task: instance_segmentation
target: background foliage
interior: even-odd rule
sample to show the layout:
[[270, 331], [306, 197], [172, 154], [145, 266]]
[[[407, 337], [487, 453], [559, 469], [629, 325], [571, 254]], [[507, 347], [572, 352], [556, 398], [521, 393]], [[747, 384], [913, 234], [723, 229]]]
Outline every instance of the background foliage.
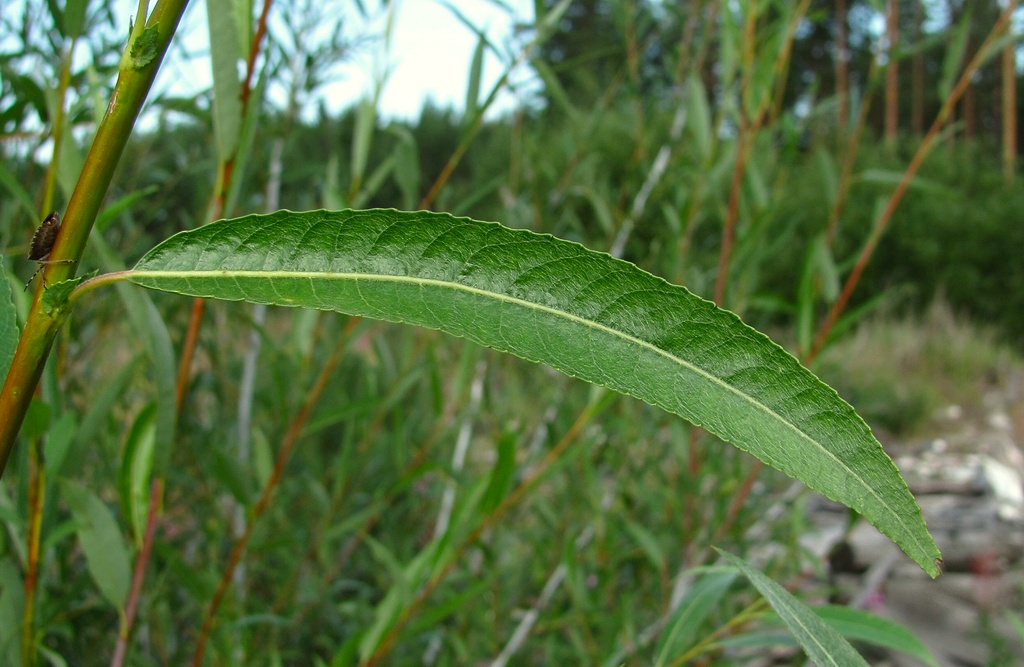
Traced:
[[[749, 458], [655, 409], [440, 334], [314, 312], [258, 311], [240, 304], [208, 303], [193, 356], [184, 351], [195, 307], [183, 299], [153, 294], [153, 304], [99, 291], [75, 310], [44, 377], [42, 394], [0, 488], [0, 663], [105, 664], [117, 653], [120, 626], [131, 664], [181, 664], [191, 658], [211, 664], [387, 663], [463, 664], [488, 658], [547, 664], [741, 663], [744, 653], [714, 644], [714, 629], [742, 633], [757, 627], [751, 591], [698, 568], [717, 560], [711, 545], [750, 557], [778, 582], [806, 582], [809, 599], [828, 596], [821, 560], [800, 544], [806, 498], [789, 480], [753, 467]], [[425, 207], [550, 233], [615, 254], [729, 307], [813, 364], [815, 335], [960, 74], [997, 24], [997, 3], [896, 2], [898, 47], [887, 49], [883, 3], [576, 0], [553, 26], [543, 22], [565, 4], [545, 0], [508, 45], [482, 43], [482, 52], [508, 66], [524, 59], [543, 81], [537, 96], [506, 116], [485, 115], [489, 91], [478, 91], [463, 110], [426, 106], [414, 122], [377, 118], [372, 96], [335, 117], [312, 108], [331, 64], [382, 37], [337, 31], [325, 42], [301, 39], [313, 22], [332, 19], [317, 3], [275, 2], [265, 44], [255, 38], [262, 4], [238, 21], [239, 67], [254, 52], [250, 107], [238, 113], [239, 153], [218, 152], [213, 89], [187, 99], [153, 99], [154, 129], [135, 134], [119, 166], [81, 272], [130, 265], [160, 239], [210, 219], [275, 208]], [[837, 330], [837, 351], [867, 311], [898, 319], [923, 311], [938, 298], [1018, 351], [1024, 338], [1024, 266], [1010, 250], [1024, 247], [1024, 210], [1014, 149], [1009, 169], [997, 157], [1006, 144], [1005, 83], [997, 50], [976, 73], [890, 219]], [[0, 128], [3, 152], [0, 239], [16, 304], [31, 268], [23, 258], [40, 210], [63, 209], [107, 101], [127, 26], [102, 3], [29, 3], [0, 17]], [[874, 423], [907, 438], [939, 402], [968, 400], [980, 390], [968, 378], [954, 391], [879, 412]], [[878, 386], [858, 383], [851, 354], [827, 355], [817, 368], [858, 407], [878, 404]], [[172, 457], [151, 557], [143, 558], [153, 451]], [[133, 625], [124, 612], [131, 570], [143, 562], [145, 577]], [[1001, 351], [961, 377], [1003, 372]], [[705, 590], [718, 591], [703, 615], [681, 618]], [[260, 92], [274, 82], [290, 92], [284, 105], [269, 104]], [[178, 359], [154, 363], [161, 329]], [[180, 410], [174, 407], [174, 363], [184, 363]], [[837, 40], [847, 40], [847, 83], [841, 87]], [[885, 76], [894, 68], [905, 83], [886, 99]], [[527, 610], [539, 612], [522, 641], [514, 636]], [[177, 409], [174, 442], [159, 420]], [[252, 530], [236, 567], [230, 550]], [[481, 82], [467, 62], [469, 90]]]

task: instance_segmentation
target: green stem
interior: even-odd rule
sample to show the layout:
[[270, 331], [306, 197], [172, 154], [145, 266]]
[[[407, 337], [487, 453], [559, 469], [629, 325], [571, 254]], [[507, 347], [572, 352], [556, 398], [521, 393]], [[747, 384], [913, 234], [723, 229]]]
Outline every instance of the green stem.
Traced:
[[100, 287], [125, 281], [129, 279], [133, 272], [129, 270], [125, 270], [98, 275], [82, 282], [73, 290], [69, 296], [65, 309], [70, 310], [74, 303], [85, 294]]
[[[127, 45], [129, 51], [149, 36], [152, 40], [149, 46], [152, 58], [146, 62], [132, 58], [122, 65], [104, 118], [97, 130], [96, 136], [66, 211], [62, 228], [51, 254], [51, 260], [72, 260], [74, 263], [53, 263], [45, 266], [43, 283], [54, 284], [72, 277], [128, 139], [188, 0], [159, 0], [143, 31]], [[40, 301], [45, 288], [37, 286], [27, 321], [0, 396], [0, 476], [4, 470], [57, 331], [64, 318], [58, 314], [46, 314]]]

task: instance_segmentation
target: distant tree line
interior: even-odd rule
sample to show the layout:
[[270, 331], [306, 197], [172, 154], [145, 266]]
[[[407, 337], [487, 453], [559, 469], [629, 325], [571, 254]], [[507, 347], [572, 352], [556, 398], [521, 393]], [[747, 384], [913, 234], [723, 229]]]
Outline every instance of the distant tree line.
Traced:
[[[920, 137], [937, 114], [950, 79], [975, 52], [1006, 3], [953, 0], [813, 0], [796, 34], [783, 95], [783, 108], [816, 108], [823, 99], [835, 101], [834, 123], [841, 128], [850, 124], [851, 105], [871, 99], [867, 121], [875, 136], [894, 139], [898, 133]], [[723, 23], [748, 20], [732, 13], [731, 4], [720, 0], [682, 0], [670, 3], [644, 0], [626, 3], [609, 0], [576, 0], [565, 13], [558, 32], [542, 46], [537, 59], [547, 63], [561, 88], [582, 106], [592, 104], [616, 86], [636, 86], [647, 92], [665, 91], [673, 85], [673, 70], [697, 73], [709, 91], [719, 90], [722, 77], [718, 52], [723, 46]], [[1021, 121], [1016, 112], [1022, 102], [1016, 64], [1017, 42], [1011, 39], [979, 72], [956, 109], [959, 132], [965, 138], [985, 137], [1012, 142], [1013, 153]], [[778, 10], [773, 2], [764, 2], [756, 21], [763, 26], [776, 26]], [[872, 60], [879, 59], [883, 70], [871, 82]], [[550, 85], [544, 92], [548, 104], [553, 99]], [[558, 1], [542, 0], [550, 10]]]

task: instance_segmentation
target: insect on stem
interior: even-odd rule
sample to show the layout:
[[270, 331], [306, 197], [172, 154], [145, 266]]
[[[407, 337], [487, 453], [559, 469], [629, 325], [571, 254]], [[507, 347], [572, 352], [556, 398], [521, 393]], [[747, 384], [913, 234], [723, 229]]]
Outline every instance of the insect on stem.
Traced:
[[[59, 214], [55, 211], [49, 214], [40, 225], [33, 237], [28, 258], [37, 262], [38, 266], [25, 286], [25, 292], [37, 276], [41, 272], [45, 265], [60, 263], [71, 263], [75, 260], [48, 260], [60, 229], [60, 221]], [[44, 277], [44, 288], [46, 287]]]

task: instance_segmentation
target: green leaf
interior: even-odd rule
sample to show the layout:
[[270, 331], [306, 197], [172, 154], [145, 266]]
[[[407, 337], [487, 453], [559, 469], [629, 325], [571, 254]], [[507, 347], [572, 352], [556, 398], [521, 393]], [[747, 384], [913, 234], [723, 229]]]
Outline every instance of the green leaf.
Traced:
[[5, 272], [0, 271], [0, 377], [6, 377], [13, 359], [20, 335], [17, 319], [17, 309], [14, 303], [10, 283], [6, 278]]
[[393, 124], [386, 129], [397, 138], [393, 154], [394, 162], [393, 178], [402, 196], [403, 205], [408, 208], [414, 207], [417, 202], [421, 179], [419, 160], [416, 138], [409, 129], [397, 124]]
[[1010, 610], [1006, 610], [1005, 615], [1006, 618], [1010, 623], [1016, 632], [1019, 639], [1024, 643], [1024, 622], [1019, 615]]
[[688, 120], [687, 124], [690, 129], [690, 135], [694, 139], [697, 156], [703, 160], [707, 159], [713, 147], [712, 113], [707, 100], [706, 90], [698, 76], [692, 76], [687, 80], [686, 101], [688, 112]]
[[[906, 628], [888, 619], [880, 617], [865, 610], [835, 605], [814, 606], [812, 610], [826, 623], [837, 632], [847, 639], [903, 652], [930, 667], [939, 667], [939, 663], [921, 640]], [[795, 644], [788, 636], [784, 639], [770, 632], [762, 636], [774, 645]], [[763, 619], [769, 628], [774, 624], [782, 625], [782, 621], [776, 614]], [[731, 643], [735, 647], [739, 647], [740, 643]], [[753, 642], [748, 642], [745, 646], [750, 647]]]
[[71, 38], [77, 38], [81, 36], [86, 22], [86, 17], [89, 0], [68, 0], [63, 18], [64, 35]]
[[253, 34], [253, 0], [232, 0], [232, 16], [234, 17], [236, 28], [236, 36], [240, 49], [245, 50], [252, 42]]
[[85, 277], [79, 276], [46, 286], [42, 298], [42, 305], [43, 311], [49, 315], [56, 317], [62, 316], [65, 312], [69, 295]]
[[904, 627], [888, 619], [880, 617], [865, 610], [835, 605], [828, 605], [814, 608], [815, 613], [834, 629], [848, 639], [863, 641], [874, 645], [904, 652], [932, 667], [939, 667], [939, 663], [920, 639]]
[[422, 566], [424, 554], [429, 550], [422, 551], [409, 565], [411, 573], [405, 571], [397, 558], [381, 543], [366, 535], [364, 539], [377, 562], [392, 576], [392, 584], [383, 598], [377, 605], [374, 614], [374, 621], [360, 640], [359, 651], [360, 658], [364, 660], [378, 648], [387, 630], [393, 626], [402, 611], [409, 603], [413, 594], [413, 581], [417, 580], [416, 571]]
[[377, 119], [375, 103], [372, 98], [364, 98], [359, 105], [356, 115], [355, 128], [353, 136], [350, 167], [354, 185], [361, 183], [365, 175], [369, 154]]
[[488, 513], [492, 512], [504, 499], [507, 494], [512, 482], [515, 469], [515, 448], [516, 438], [514, 434], [505, 432], [499, 440], [497, 447], [497, 461], [488, 479], [488, 484], [481, 502], [482, 510]]
[[118, 480], [118, 490], [123, 513], [128, 519], [136, 545], [141, 548], [143, 540], [149, 507], [150, 494], [149, 489], [154, 457], [155, 436], [156, 430], [155, 423], [156, 403], [149, 403], [140, 412], [133, 423], [126, 440], [122, 456]]
[[70, 412], [65, 412], [59, 416], [49, 428], [48, 436], [44, 445], [44, 458], [47, 475], [51, 478], [56, 478], [60, 471], [78, 431], [76, 420], [74, 414]]
[[[856, 175], [855, 180], [862, 182], [896, 187], [901, 183], [905, 174], [901, 171], [871, 168], [863, 170]], [[951, 198], [957, 196], [945, 185], [918, 175], [910, 181], [909, 188], [929, 195]]]
[[741, 571], [761, 593], [787, 626], [790, 632], [813, 662], [820, 667], [853, 667], [860, 665], [867, 667], [867, 663], [841, 635], [822, 620], [811, 608], [800, 601], [781, 586], [753, 568], [745, 561], [736, 556], [715, 548], [727, 562]]
[[221, 487], [227, 490], [240, 505], [249, 506], [254, 500], [254, 492], [252, 488], [252, 478], [249, 472], [237, 458], [235, 452], [229, 452], [220, 446], [209, 449], [203, 465]]
[[238, 68], [241, 53], [236, 31], [237, 25], [233, 3], [219, 2], [208, 0], [206, 4], [208, 23], [214, 98], [214, 128], [217, 145], [217, 156], [223, 162], [233, 157], [237, 147], [242, 120], [241, 89]]
[[24, 604], [24, 583], [20, 574], [18, 566], [12, 556], [8, 555], [0, 559], [0, 663], [12, 665], [22, 664], [20, 651], [21, 641], [20, 631], [22, 623]]
[[[8, 197], [4, 199], [10, 204], [18, 204], [21, 211], [31, 219], [35, 220], [37, 213], [34, 200], [32, 196], [20, 181], [20, 177], [5, 164], [0, 163], [0, 187], [7, 192]], [[17, 95], [23, 98], [28, 96], [30, 92], [19, 88], [34, 83], [29, 77], [17, 77], [7, 69], [4, 74], [11, 77], [12, 88], [18, 91]], [[46, 100], [40, 100], [44, 109]], [[14, 87], [14, 83], [22, 84], [18, 88]]]
[[549, 365], [569, 375], [620, 391], [682, 416], [828, 496], [855, 509], [895, 541], [926, 571], [937, 577], [939, 553], [925, 527], [920, 510], [891, 460], [853, 409], [785, 351], [731, 313], [626, 262], [553, 237], [438, 213], [371, 210], [287, 212], [220, 221], [172, 237], [148, 253], [126, 277], [141, 286], [195, 296], [322, 309], [439, 329], [489, 347]]
[[150, 198], [161, 189], [155, 185], [151, 185], [134, 191], [119, 198], [101, 211], [94, 224], [94, 229], [100, 232], [104, 231], [123, 213], [128, 211], [142, 200]]
[[158, 52], [159, 35], [158, 24], [154, 24], [145, 28], [142, 32], [133, 42], [130, 50], [131, 60], [131, 65], [136, 69], [141, 69], [147, 66], [155, 59]]
[[665, 551], [660, 544], [656, 535], [638, 522], [626, 520], [624, 524], [626, 531], [644, 554], [653, 567], [662, 571], [666, 564], [666, 558]]
[[27, 440], [35, 440], [45, 435], [50, 427], [53, 411], [50, 405], [39, 398], [33, 397], [31, 401], [22, 426], [21, 435]]
[[467, 582], [467, 588], [453, 593], [450, 597], [425, 610], [421, 616], [417, 618], [415, 622], [410, 624], [409, 631], [413, 636], [434, 631], [444, 623], [446, 619], [464, 609], [474, 602], [487, 594], [489, 586], [493, 586], [493, 581], [488, 577], [482, 576], [474, 583]]
[[963, 64], [967, 48], [973, 16], [973, 8], [966, 4], [966, 10], [960, 19], [960, 23], [951, 31], [952, 35], [949, 40], [942, 66], [942, 71], [938, 87], [939, 99], [945, 99], [951, 92]]
[[[155, 385], [157, 401], [154, 468], [156, 476], [165, 477], [175, 443], [177, 412], [175, 396], [176, 366], [175, 357], [169, 333], [160, 313], [148, 295], [123, 284], [118, 284], [118, 291], [130, 323], [138, 340], [143, 341], [153, 366], [153, 381]], [[121, 261], [100, 234], [92, 234], [90, 238], [90, 246], [106, 271], [117, 271], [123, 268]], [[111, 399], [110, 392], [114, 391], [113, 383], [98, 396], [98, 403]], [[96, 414], [96, 421], [89, 421], [84, 424], [96, 428], [101, 415]], [[118, 374], [117, 379], [127, 382], [129, 378]], [[89, 418], [94, 416], [91, 408]], [[80, 436], [78, 444], [84, 443]]]
[[838, 170], [835, 159], [831, 152], [820, 146], [815, 152], [815, 158], [818, 168], [818, 173], [822, 182], [824, 197], [829, 206], [834, 206], [838, 196], [839, 184], [838, 186], [839, 177], [837, 171]]
[[[142, 359], [141, 353], [136, 353], [132, 358], [102, 383], [97, 382], [90, 385], [90, 397], [89, 406], [75, 434], [74, 441], [71, 447], [71, 460], [67, 463], [74, 468], [79, 468], [82, 464], [80, 457], [97, 442], [97, 435], [112, 415], [115, 405], [120, 405], [124, 398], [126, 388]], [[110, 450], [110, 456], [115, 454]]]
[[672, 658], [691, 646], [701, 626], [727, 591], [736, 577], [735, 571], [731, 568], [706, 568], [702, 577], [691, 587], [686, 596], [677, 607], [661, 637], [661, 644], [658, 650], [656, 665], [668, 664]]
[[89, 489], [74, 482], [62, 479], [61, 488], [63, 497], [75, 520], [80, 544], [85, 556], [88, 570], [105, 598], [119, 610], [123, 610], [129, 587], [130, 571], [128, 555], [124, 540], [116, 522], [106, 505]]
[[570, 98], [559, 80], [557, 75], [543, 59], [536, 59], [531, 61], [531, 65], [544, 84], [545, 93], [550, 96], [551, 102], [558, 110], [572, 119], [578, 118], [578, 112], [573, 106]]
[[483, 66], [483, 62], [488, 43], [485, 35], [481, 30], [471, 63], [465, 102], [465, 113], [464, 120], [468, 121], [476, 117], [479, 111], [479, 97]]

